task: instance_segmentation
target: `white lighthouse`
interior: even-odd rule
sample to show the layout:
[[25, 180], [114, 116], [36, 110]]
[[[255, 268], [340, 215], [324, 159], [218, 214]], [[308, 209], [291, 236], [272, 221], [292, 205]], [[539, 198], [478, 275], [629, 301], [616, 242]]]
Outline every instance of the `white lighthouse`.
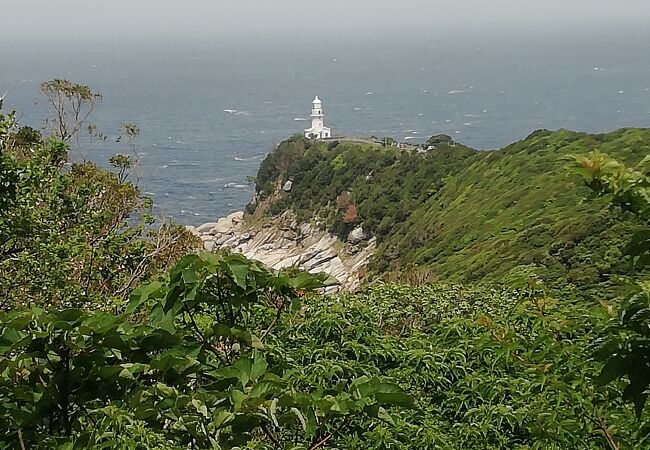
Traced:
[[331, 129], [324, 126], [324, 117], [321, 100], [316, 96], [313, 102], [313, 106], [311, 116], [312, 120], [312, 124], [311, 128], [305, 130], [304, 135], [308, 138], [316, 139], [331, 138]]

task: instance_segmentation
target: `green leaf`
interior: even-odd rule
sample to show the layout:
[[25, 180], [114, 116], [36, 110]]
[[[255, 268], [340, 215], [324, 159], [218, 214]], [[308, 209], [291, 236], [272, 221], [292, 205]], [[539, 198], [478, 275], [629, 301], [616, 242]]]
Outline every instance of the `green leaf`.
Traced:
[[331, 276], [326, 274], [313, 275], [306, 272], [299, 272], [297, 275], [290, 279], [290, 284], [294, 289], [299, 290], [310, 291], [321, 288], [339, 284], [338, 280]]
[[209, 417], [208, 415], [208, 411], [206, 406], [201, 400], [194, 398], [196, 399], [192, 399], [191, 403], [195, 408], [198, 413], [207, 418]]
[[265, 359], [261, 356], [260, 356], [258, 352], [255, 352], [254, 361], [251, 368], [250, 375], [251, 380], [255, 381], [262, 375], [266, 372], [268, 365]]
[[596, 381], [597, 386], [604, 386], [612, 381], [625, 375], [625, 370], [624, 359], [618, 356], [615, 356], [608, 359], [602, 369]]
[[249, 263], [243, 260], [231, 258], [226, 260], [226, 265], [231, 274], [233, 279], [238, 286], [242, 288], [246, 288], [246, 279], [250, 269]]
[[269, 414], [269, 416], [274, 424], [277, 428], [279, 426], [278, 421], [276, 416], [278, 399], [274, 398], [271, 402], [271, 403], [268, 410]]
[[230, 424], [235, 418], [235, 414], [229, 411], [220, 411], [214, 416], [213, 423], [216, 429], [224, 428]]
[[130, 296], [130, 299], [126, 309], [126, 314], [132, 314], [136, 309], [150, 298], [154, 297], [154, 294], [158, 294], [161, 290], [162, 284], [161, 282], [153, 282], [136, 288]]
[[381, 383], [374, 394], [378, 402], [395, 406], [400, 406], [408, 408], [414, 408], [414, 401], [413, 397], [409, 395], [400, 387], [391, 383]]
[[187, 267], [189, 268], [185, 268], [182, 272], [182, 277], [183, 281], [187, 284], [195, 284], [199, 280], [198, 276], [196, 272], [193, 267]]
[[371, 405], [365, 408], [366, 413], [371, 417], [374, 417], [384, 421], [395, 427], [394, 421], [388, 412], [382, 407], [378, 405]]
[[305, 418], [301, 412], [295, 407], [290, 407], [290, 412], [294, 414], [298, 419], [300, 423], [303, 430], [303, 431], [307, 431], [307, 423]]
[[160, 382], [157, 382], [155, 386], [157, 391], [159, 391], [162, 396], [167, 397], [172, 397], [175, 393], [175, 389], [172, 387]]

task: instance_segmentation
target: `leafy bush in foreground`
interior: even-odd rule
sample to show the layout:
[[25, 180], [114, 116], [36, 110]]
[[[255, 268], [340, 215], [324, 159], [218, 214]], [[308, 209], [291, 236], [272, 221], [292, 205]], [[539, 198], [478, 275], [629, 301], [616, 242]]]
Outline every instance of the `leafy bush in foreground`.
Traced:
[[[624, 378], [629, 382], [623, 392], [623, 398], [634, 403], [637, 415], [642, 415], [647, 399], [650, 382], [650, 281], [647, 277], [647, 272], [640, 272], [637, 276], [627, 280], [633, 287], [631, 293], [624, 299], [617, 318], [612, 320], [607, 332], [603, 335], [599, 357], [607, 362], [600, 375], [599, 384], [606, 384], [614, 380]], [[646, 156], [640, 163], [630, 169], [620, 162], [599, 152], [594, 152], [586, 156], [573, 157], [572, 170], [582, 176], [586, 184], [598, 194], [606, 198], [626, 217], [639, 225], [625, 250], [626, 255], [631, 259], [635, 267], [639, 270], [650, 265], [650, 156]], [[646, 427], [646, 432], [650, 433], [650, 429]]]
[[[358, 377], [336, 385], [307, 391], [294, 388], [300, 372], [286, 360], [266, 358], [264, 342], [285, 310], [298, 307], [298, 290], [307, 291], [323, 286], [327, 279], [300, 273], [293, 276], [272, 272], [242, 257], [205, 254], [184, 257], [164, 281], [150, 283], [135, 290], [123, 315], [116, 316], [99, 311], [30, 309], [0, 316], [0, 426], [3, 442], [10, 447], [49, 448], [64, 445], [68, 448], [198, 448], [277, 448], [314, 449], [337, 438], [343, 426], [351, 437], [355, 432], [347, 427], [351, 420], [369, 416], [391, 421], [383, 405], [412, 405], [412, 399], [399, 387], [375, 377]], [[141, 324], [133, 314], [145, 308], [149, 313]]]

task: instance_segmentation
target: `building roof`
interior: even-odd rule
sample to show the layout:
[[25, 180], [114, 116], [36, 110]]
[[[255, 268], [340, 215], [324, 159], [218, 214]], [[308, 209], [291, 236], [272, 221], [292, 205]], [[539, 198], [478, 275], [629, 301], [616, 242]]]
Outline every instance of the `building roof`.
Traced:
[[316, 96], [313, 102], [314, 104], [318, 103], [322, 103], [320, 99], [319, 100], [318, 96]]

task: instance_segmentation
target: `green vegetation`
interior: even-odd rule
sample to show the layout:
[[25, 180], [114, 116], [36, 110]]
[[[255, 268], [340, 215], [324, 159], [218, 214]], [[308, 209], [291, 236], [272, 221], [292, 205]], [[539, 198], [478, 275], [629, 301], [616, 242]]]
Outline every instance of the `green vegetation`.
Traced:
[[605, 387], [595, 388], [601, 365], [593, 360], [594, 340], [601, 335], [608, 323], [608, 309], [593, 301], [580, 299], [576, 292], [566, 290], [552, 297], [536, 279], [528, 279], [518, 290], [470, 289], [459, 286], [434, 284], [416, 288], [394, 285], [382, 285], [334, 298], [312, 297], [298, 316], [290, 319], [276, 339], [285, 346], [290, 345], [292, 357], [303, 365], [303, 372], [310, 383], [321, 385], [363, 374], [369, 376], [384, 375], [397, 382], [417, 400], [416, 408], [400, 410], [392, 414], [395, 426], [378, 423], [360, 437], [342, 437], [338, 448], [387, 449], [608, 449], [608, 440], [614, 444], [610, 448], [648, 448], [650, 414], [635, 420], [634, 411], [621, 401], [622, 383], [613, 383]]
[[136, 187], [127, 180], [131, 161], [128, 156], [122, 155], [110, 159], [118, 173], [106, 171], [89, 162], [69, 162], [67, 143], [51, 139], [43, 139], [38, 131], [26, 127], [16, 130], [11, 116], [0, 116], [3, 146], [0, 156], [0, 183], [3, 190], [0, 221], [0, 309], [4, 310], [34, 305], [53, 307], [79, 306], [110, 308], [123, 302], [139, 282], [169, 268], [182, 254], [197, 245], [194, 238], [181, 227], [168, 223], [154, 226], [150, 213], [151, 201], [140, 196]]
[[[0, 342], [0, 426], [5, 432], [4, 440], [32, 448], [139, 448], [236, 448], [257, 441], [256, 448], [313, 448], [314, 443], [328, 440], [343, 429], [352, 436], [358, 431], [351, 422], [364, 423], [363, 416], [391, 420], [384, 406], [393, 405], [410, 406], [414, 402], [400, 387], [376, 377], [359, 377], [305, 391], [301, 390], [300, 365], [280, 351], [265, 351], [264, 341], [284, 311], [299, 308], [297, 292], [324, 286], [327, 279], [300, 273], [294, 276], [273, 273], [239, 256], [220, 257], [208, 254], [185, 256], [164, 280], [146, 284], [134, 290], [123, 314], [118, 315], [75, 309], [45, 311], [39, 308], [2, 315]], [[144, 308], [148, 317], [138, 320], [134, 315]]]
[[[374, 270], [413, 285], [375, 281], [358, 292], [325, 297], [318, 291], [334, 281], [324, 275], [274, 271], [238, 255], [198, 253], [198, 242], [178, 225], [154, 223], [149, 202], [128, 179], [133, 160], [123, 154], [111, 157], [112, 171], [68, 160], [69, 144], [101, 97], [86, 87], [56, 79], [43, 85], [44, 94], [59, 107], [50, 122], [55, 139], [14, 123], [14, 114], [0, 117], [0, 449], [256, 449], [260, 450], [375, 449], [641, 449], [650, 447], [650, 412], [646, 404], [650, 378], [650, 293], [646, 266], [650, 263], [650, 156], [650, 131], [632, 129], [596, 136], [565, 131], [534, 133], [526, 139], [496, 152], [478, 152], [434, 135], [420, 152], [391, 146], [311, 142], [297, 136], [284, 143], [263, 162], [258, 175], [256, 200], [249, 209], [257, 218], [291, 209], [304, 221], [314, 216], [341, 237], [360, 224], [382, 242]], [[125, 143], [137, 137], [138, 127], [130, 124], [123, 129]], [[281, 190], [288, 178], [294, 181], [289, 192]], [[90, 134], [102, 136], [93, 125], [88, 125]]]
[[[626, 129], [603, 135], [591, 135], [563, 130], [555, 132], [538, 131], [521, 141], [497, 151], [477, 152], [439, 137], [430, 140], [437, 147], [424, 153], [401, 150], [395, 147], [367, 146], [343, 142], [335, 146], [295, 137], [283, 143], [262, 163], [257, 179], [257, 204], [266, 206], [266, 215], [291, 208], [301, 218], [308, 219], [317, 211], [324, 226], [343, 237], [357, 224], [377, 237], [381, 245], [374, 263], [375, 273], [408, 271], [410, 267], [427, 266], [435, 278], [462, 282], [499, 281], [522, 266], [531, 267], [548, 282], [559, 280], [584, 285], [606, 282], [613, 276], [629, 270], [629, 266], [621, 262], [621, 249], [631, 232], [631, 225], [617, 220], [604, 200], [587, 200], [590, 191], [567, 174], [565, 157], [572, 154], [584, 154], [596, 148], [625, 162], [634, 163], [650, 152], [650, 130]], [[288, 179], [293, 181], [291, 192], [283, 192], [273, 188]], [[357, 216], [347, 221], [345, 211], [353, 204]]]
[[[628, 277], [627, 282], [633, 286], [632, 292], [623, 300], [618, 319], [613, 320], [608, 330], [603, 334], [599, 357], [606, 362], [599, 379], [599, 384], [606, 384], [616, 379], [626, 378], [630, 381], [623, 393], [623, 398], [634, 402], [637, 415], [642, 415], [650, 384], [650, 282], [647, 277]], [[596, 151], [587, 157], [576, 156], [573, 170], [584, 177], [586, 184], [599, 194], [607, 198], [620, 209], [623, 215], [638, 219], [641, 225], [625, 248], [625, 252], [637, 269], [650, 266], [650, 155], [646, 156], [639, 164], [629, 170], [624, 164]]]

